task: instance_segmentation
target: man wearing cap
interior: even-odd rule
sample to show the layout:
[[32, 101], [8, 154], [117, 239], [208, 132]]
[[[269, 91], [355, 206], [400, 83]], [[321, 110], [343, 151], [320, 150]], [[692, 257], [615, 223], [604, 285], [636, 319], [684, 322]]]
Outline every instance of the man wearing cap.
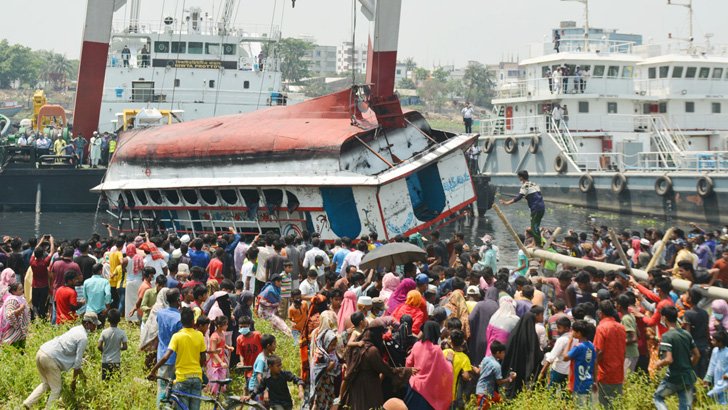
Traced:
[[428, 288], [428, 286], [430, 282], [430, 278], [427, 274], [421, 273], [416, 276], [415, 280], [417, 287], [418, 291], [423, 295], [424, 295]]
[[62, 386], [62, 372], [74, 368], [71, 390], [75, 391], [76, 381], [79, 375], [83, 376], [82, 368], [83, 358], [88, 342], [88, 332], [93, 332], [101, 324], [95, 312], [86, 312], [83, 317], [82, 325], [75, 326], [62, 335], [51, 340], [42, 345], [36, 355], [36, 365], [41, 378], [41, 382], [22, 404], [26, 408], [31, 408], [49, 388], [51, 392], [45, 408], [50, 409], [55, 401], [60, 397]]

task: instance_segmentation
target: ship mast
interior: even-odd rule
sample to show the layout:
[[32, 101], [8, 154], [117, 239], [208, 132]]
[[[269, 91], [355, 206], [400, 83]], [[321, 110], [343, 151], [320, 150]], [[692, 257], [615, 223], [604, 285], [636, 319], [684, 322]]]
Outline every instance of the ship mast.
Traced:
[[584, 51], [590, 51], [589, 32], [590, 28], [589, 23], [589, 0], [561, 0], [564, 1], [574, 1], [579, 2], [584, 4], [585, 13], [584, 34]]
[[694, 51], [694, 44], [693, 21], [693, 9], [692, 4], [693, 0], [687, 0], [687, 3], [678, 3], [671, 0], [667, 0], [668, 5], [684, 7], [688, 9], [689, 27], [689, 36], [686, 40], [688, 43], [688, 52], [691, 53]]

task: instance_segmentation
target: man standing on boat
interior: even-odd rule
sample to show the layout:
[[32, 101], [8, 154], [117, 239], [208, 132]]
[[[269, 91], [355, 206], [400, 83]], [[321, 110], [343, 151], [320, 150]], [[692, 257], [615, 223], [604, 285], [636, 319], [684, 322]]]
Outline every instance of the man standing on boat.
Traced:
[[536, 244], [539, 248], [542, 244], [542, 239], [540, 231], [541, 221], [545, 212], [545, 206], [540, 187], [536, 184], [530, 181], [528, 171], [520, 170], [517, 175], [522, 185], [518, 195], [512, 199], [507, 201], [501, 199], [500, 202], [503, 205], [510, 205], [521, 200], [522, 198], [526, 198], [531, 213], [530, 226], [530, 230], [534, 237]]
[[129, 67], [129, 63], [131, 55], [131, 52], [127, 45], [125, 45], [121, 52], [122, 59], [123, 63], [123, 67]]
[[473, 115], [473, 108], [470, 102], [466, 102], [466, 106], [463, 108], [461, 112], [463, 117], [463, 121], [465, 126], [465, 133], [471, 133], [472, 131]]

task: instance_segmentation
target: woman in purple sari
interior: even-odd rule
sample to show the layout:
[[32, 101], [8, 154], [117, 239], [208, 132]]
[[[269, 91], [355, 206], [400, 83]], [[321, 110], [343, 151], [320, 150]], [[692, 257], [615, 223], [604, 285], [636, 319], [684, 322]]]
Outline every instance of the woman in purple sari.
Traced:
[[414, 280], [410, 278], [404, 278], [400, 283], [392, 294], [389, 298], [388, 303], [388, 307], [385, 313], [385, 317], [391, 315], [398, 306], [405, 303], [408, 292], [412, 290], [416, 289], [416, 284]]

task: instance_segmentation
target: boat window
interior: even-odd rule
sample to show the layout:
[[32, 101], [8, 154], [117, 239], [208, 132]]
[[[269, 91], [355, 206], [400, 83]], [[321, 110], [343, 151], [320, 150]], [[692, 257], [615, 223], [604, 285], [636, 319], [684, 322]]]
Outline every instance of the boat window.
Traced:
[[601, 78], [604, 74], [605, 66], [601, 65], [595, 65], [594, 67], [594, 71], [592, 75], [592, 77]]
[[666, 102], [663, 102], [659, 103], [659, 113], [663, 113], [661, 114], [667, 113], [667, 104]]
[[588, 113], [589, 111], [589, 102], [587, 101], [579, 101], [578, 104], [578, 112], [581, 113]]
[[189, 42], [188, 45], [188, 53], [191, 54], [202, 54], [203, 50], [203, 43], [201, 42]]
[[281, 206], [283, 199], [283, 191], [278, 189], [264, 189], [263, 192], [265, 199], [266, 205], [268, 209], [271, 213], [277, 208]]
[[432, 164], [411, 175], [406, 178], [407, 186], [413, 210], [416, 218], [421, 221], [429, 221], [434, 219], [441, 213], [445, 206], [446, 198], [442, 182], [437, 165], [438, 164]]
[[161, 205], [163, 202], [162, 196], [160, 191], [158, 190], [149, 190], [147, 192], [152, 202], [156, 204]]
[[215, 88], [215, 80], [209, 80], [209, 88]]
[[712, 113], [715, 114], [720, 114], [721, 112], [721, 103], [719, 102], [713, 102], [711, 105]]
[[226, 43], [224, 44], [223, 45], [223, 51], [224, 55], [236, 55], [236, 44]]
[[161, 192], [163, 192], [165, 196], [169, 203], [175, 205], [179, 203], [179, 196], [176, 190], [165, 190]]
[[712, 78], [715, 79], [721, 79], [723, 74], [723, 68], [714, 68]]
[[682, 66], [676, 66], [673, 68], [672, 77], [673, 78], [682, 78], [683, 73], [684, 69]]
[[180, 191], [184, 200], [184, 201], [190, 204], [195, 204], [198, 202], [197, 195], [196, 191], [191, 189], [184, 189]]
[[220, 53], [220, 44], [218, 43], [206, 43], [205, 46], [205, 54], [219, 55]]
[[701, 67], [699, 71], [698, 78], [701, 79], [707, 79], [709, 76], [710, 68], [706, 67]]
[[541, 77], [547, 77], [547, 73], [549, 72], [550, 68], [549, 66], [542, 66], [541, 69]]
[[148, 201], [144, 191], [138, 190], [140, 191], [134, 191], [135, 196], [138, 203], [142, 205], [147, 205], [148, 203]]
[[180, 87], [181, 81], [180, 83], [180, 79], [175, 79], [174, 82], [174, 87]]
[[132, 102], [151, 102], [154, 97], [154, 89], [155, 83], [152, 81], [132, 81]]
[[660, 66], [659, 69], [659, 78], [667, 78], [668, 76], [670, 66]]
[[257, 210], [260, 200], [259, 194], [257, 190], [251, 189], [241, 189], [239, 191], [244, 200], [246, 206], [250, 209], [254, 208]]
[[695, 78], [697, 69], [696, 67], [687, 67], [686, 71], [685, 78]]
[[202, 189], [198, 192], [200, 192], [200, 197], [208, 204], [213, 205], [217, 203], [217, 197], [215, 191], [212, 189]]
[[688, 113], [694, 113], [695, 111], [695, 103], [693, 102], [688, 101], [686, 102], [685, 103], [685, 112]]
[[172, 41], [171, 44], [171, 53], [179, 53], [181, 54], [186, 53], [186, 42]]
[[288, 212], [293, 212], [297, 210], [300, 204], [300, 202], [295, 194], [291, 193], [290, 191], [286, 191]]
[[656, 67], [649, 67], [648, 70], [648, 78], [651, 79], [655, 79], [656, 77]]
[[154, 44], [154, 51], [157, 53], [168, 53], [170, 49], [170, 43], [166, 41], [155, 41]]
[[608, 102], [607, 105], [607, 110], [608, 114], [617, 114], [618, 109], [617, 102]]
[[618, 77], [619, 71], [619, 66], [609, 66], [607, 74], [607, 77], [611, 78], [615, 78]]
[[625, 66], [623, 67], [622, 76], [624, 78], [632, 78], [634, 73], [634, 66]]
[[245, 89], [249, 89], [250, 87], [250, 82], [247, 80], [245, 80], [243, 84], [243, 88]]
[[131, 191], [124, 191], [124, 195], [127, 208], [134, 208], [136, 204], [136, 202], [133, 196]]
[[[359, 237], [361, 230], [361, 223], [356, 202], [354, 198], [352, 187], [332, 187], [330, 188], [320, 188], [324, 210], [328, 218], [328, 222], [331, 229], [337, 236], [341, 237], [346, 236], [352, 238]], [[441, 185], [440, 181], [437, 182]]]
[[237, 203], [238, 202], [238, 198], [235, 190], [231, 189], [223, 189], [219, 190], [220, 197], [228, 204], [233, 205]]

